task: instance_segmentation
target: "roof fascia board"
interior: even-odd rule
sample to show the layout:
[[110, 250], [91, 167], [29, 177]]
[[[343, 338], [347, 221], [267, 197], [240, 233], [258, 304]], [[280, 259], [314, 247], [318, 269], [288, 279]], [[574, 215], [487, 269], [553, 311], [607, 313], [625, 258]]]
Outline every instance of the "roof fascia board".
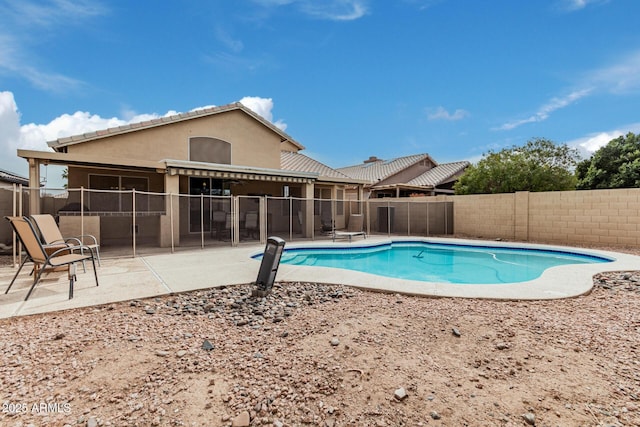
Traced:
[[404, 184], [391, 184], [387, 185], [375, 186], [368, 187], [372, 190], [382, 190], [400, 188], [400, 189], [423, 190], [430, 190], [434, 188], [434, 186], [430, 185], [421, 186]]
[[318, 181], [326, 182], [341, 183], [348, 184], [365, 185], [370, 182], [366, 180], [360, 180], [348, 178], [331, 177], [325, 176], [319, 176]]
[[288, 170], [263, 168], [256, 167], [240, 166], [224, 164], [218, 164], [202, 162], [186, 161], [169, 159], [165, 159], [161, 161], [167, 168], [211, 170], [226, 172], [240, 172], [267, 175], [280, 176], [299, 177], [313, 179], [318, 179], [319, 175], [317, 173], [292, 171]]
[[91, 156], [80, 154], [76, 154], [18, 149], [17, 152], [18, 156], [27, 159], [34, 159], [53, 164], [68, 165], [66, 164], [93, 166], [91, 165], [110, 166], [125, 166], [129, 168], [136, 167], [143, 169], [164, 169], [164, 165], [162, 162], [146, 161], [138, 161], [132, 162], [126, 158], [100, 157], [100, 160], [96, 160], [95, 156]]
[[237, 110], [241, 111], [253, 118], [280, 136], [282, 142], [290, 142], [301, 150], [305, 147], [296, 141], [283, 131], [265, 119], [242, 104], [238, 102], [236, 103], [218, 107], [213, 107], [175, 115], [166, 117], [162, 117], [143, 122], [133, 123], [127, 125], [90, 132], [83, 134], [70, 136], [47, 142], [47, 145], [55, 149], [86, 142], [109, 138], [110, 137], [167, 125]]

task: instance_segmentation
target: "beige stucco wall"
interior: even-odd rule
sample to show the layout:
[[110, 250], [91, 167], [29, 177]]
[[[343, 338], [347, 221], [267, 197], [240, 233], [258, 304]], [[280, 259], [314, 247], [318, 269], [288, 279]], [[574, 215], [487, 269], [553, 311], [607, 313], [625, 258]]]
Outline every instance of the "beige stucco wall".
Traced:
[[189, 137], [208, 137], [217, 138], [231, 143], [231, 161], [233, 165], [260, 167], [279, 169], [281, 145], [280, 136], [239, 109], [210, 116], [203, 117], [118, 135], [103, 139], [68, 146], [68, 153], [120, 158], [125, 157], [129, 160], [159, 161], [164, 159], [189, 160]]
[[620, 246], [640, 246], [640, 188], [625, 189], [528, 193], [524, 192], [512, 194], [453, 196], [448, 197], [454, 204], [455, 233], [477, 237], [513, 239], [562, 244], [590, 244]]
[[148, 179], [149, 186], [148, 191], [161, 193], [164, 192], [164, 175], [156, 173], [141, 172], [129, 170], [110, 169], [108, 170], [104, 169], [69, 167], [69, 177], [68, 188], [73, 189], [78, 189], [82, 187], [86, 188], [90, 188], [89, 183], [89, 175], [93, 174], [102, 175], [108, 175], [132, 177], [142, 177]]

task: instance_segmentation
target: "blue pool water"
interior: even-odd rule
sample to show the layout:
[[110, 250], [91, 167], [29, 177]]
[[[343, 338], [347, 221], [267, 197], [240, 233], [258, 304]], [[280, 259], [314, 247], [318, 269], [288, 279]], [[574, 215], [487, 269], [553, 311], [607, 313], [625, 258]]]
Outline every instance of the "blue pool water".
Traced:
[[303, 248], [285, 249], [280, 262], [286, 264], [331, 267], [359, 271], [382, 276], [420, 281], [461, 284], [498, 284], [522, 282], [536, 279], [548, 268], [562, 265], [610, 262], [614, 260], [597, 256], [554, 250], [526, 249], [514, 247], [498, 247], [418, 242], [396, 242], [372, 246], [341, 248]]

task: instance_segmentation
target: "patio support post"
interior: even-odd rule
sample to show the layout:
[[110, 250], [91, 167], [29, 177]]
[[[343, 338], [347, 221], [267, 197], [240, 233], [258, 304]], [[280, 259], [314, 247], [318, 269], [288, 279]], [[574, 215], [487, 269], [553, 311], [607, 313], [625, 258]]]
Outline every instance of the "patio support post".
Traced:
[[[331, 215], [332, 233], [334, 233], [336, 228], [338, 227], [337, 220], [337, 189], [335, 185], [334, 184], [331, 188], [331, 203], [330, 201], [331, 209]], [[343, 228], [343, 225], [341, 225], [340, 228]]]
[[28, 158], [29, 168], [29, 215], [38, 214], [40, 213], [40, 161], [36, 159], [30, 158], [29, 160]]
[[[180, 245], [180, 231], [179, 227], [180, 221], [180, 212], [179, 207], [180, 203], [179, 188], [179, 175], [172, 175], [166, 174], [164, 178], [165, 192], [165, 214], [160, 216], [160, 228], [159, 233], [160, 239], [159, 241], [160, 247], [171, 247], [172, 253], [175, 249], [175, 245]], [[176, 204], [173, 201], [174, 196], [178, 198]]]
[[[232, 217], [231, 226], [231, 246], [238, 246], [239, 242], [239, 230], [240, 232], [239, 223], [240, 219], [239, 208], [239, 196], [232, 196], [231, 201], [232, 206], [231, 213], [231, 219]], [[260, 206], [262, 205], [262, 201], [260, 198], [259, 205]]]

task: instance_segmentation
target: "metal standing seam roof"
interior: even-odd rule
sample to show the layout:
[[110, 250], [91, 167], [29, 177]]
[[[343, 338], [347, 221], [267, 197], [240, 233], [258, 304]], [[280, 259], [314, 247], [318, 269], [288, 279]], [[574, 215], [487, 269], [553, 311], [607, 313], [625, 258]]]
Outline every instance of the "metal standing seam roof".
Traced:
[[471, 164], [467, 161], [459, 161], [461, 162], [456, 162], [441, 164], [411, 180], [406, 184], [421, 186], [430, 186], [434, 187], [444, 182], [451, 177], [460, 172]]
[[427, 159], [432, 160], [428, 154], [418, 154], [409, 156], [401, 157], [386, 161], [382, 160], [378, 160], [370, 163], [365, 163], [337, 169], [340, 172], [352, 178], [360, 179], [371, 183], [375, 183], [399, 172], [420, 161]]
[[188, 112], [125, 125], [67, 137], [60, 138], [56, 140], [46, 142], [51, 147], [56, 149], [71, 145], [112, 136], [151, 128], [184, 121], [208, 116], [236, 110], [242, 111], [257, 120], [276, 133], [280, 135], [282, 141], [288, 141], [295, 145], [298, 149], [304, 149], [303, 145], [296, 141], [289, 135], [261, 116], [239, 102], [217, 107], [209, 107]]
[[11, 172], [3, 170], [0, 169], [0, 182], [4, 182], [6, 183], [27, 185], [29, 184], [29, 180], [28, 179]]
[[282, 151], [281, 154], [281, 168], [285, 170], [290, 170], [304, 172], [311, 172], [318, 173], [320, 177], [337, 178], [343, 180], [352, 178], [332, 168], [305, 155], [296, 152]]

